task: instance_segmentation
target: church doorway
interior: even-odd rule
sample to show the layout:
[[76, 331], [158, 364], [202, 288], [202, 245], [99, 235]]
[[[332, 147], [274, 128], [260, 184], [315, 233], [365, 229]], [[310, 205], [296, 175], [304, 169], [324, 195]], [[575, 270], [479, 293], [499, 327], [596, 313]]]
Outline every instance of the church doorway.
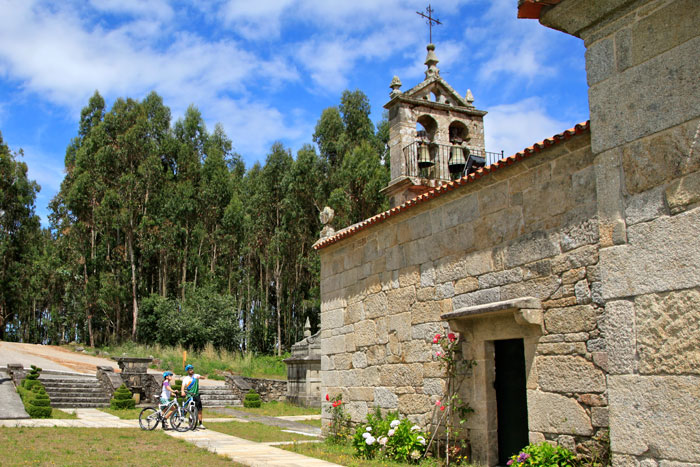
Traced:
[[495, 362], [495, 377], [494, 386], [496, 394], [498, 437], [498, 459], [499, 465], [505, 466], [510, 457], [518, 452], [528, 444], [528, 429], [525, 358], [523, 339], [494, 340]]

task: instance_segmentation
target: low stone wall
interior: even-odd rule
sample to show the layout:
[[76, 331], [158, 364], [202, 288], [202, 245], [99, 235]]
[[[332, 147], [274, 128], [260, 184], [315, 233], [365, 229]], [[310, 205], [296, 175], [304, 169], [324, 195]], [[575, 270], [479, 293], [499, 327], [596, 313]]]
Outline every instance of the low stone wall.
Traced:
[[96, 376], [98, 380], [102, 386], [109, 394], [110, 398], [112, 397], [116, 389], [121, 386], [122, 382], [123, 382], [120, 374], [115, 373], [113, 368], [109, 366], [98, 366], [96, 372]]
[[286, 401], [287, 382], [279, 380], [263, 379], [244, 377], [236, 375], [226, 375], [226, 384], [239, 399], [243, 401], [246, 393], [252, 389], [259, 394], [263, 402], [278, 401]]
[[8, 364], [7, 367], [8, 373], [14, 384], [17, 388], [21, 382], [25, 377], [27, 373], [24, 369], [23, 364]]

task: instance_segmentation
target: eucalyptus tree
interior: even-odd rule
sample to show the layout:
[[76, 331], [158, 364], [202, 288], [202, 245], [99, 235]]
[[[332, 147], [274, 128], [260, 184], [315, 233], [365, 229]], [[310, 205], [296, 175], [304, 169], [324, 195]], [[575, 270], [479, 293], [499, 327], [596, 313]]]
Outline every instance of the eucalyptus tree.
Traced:
[[[35, 213], [35, 199], [40, 187], [27, 177], [27, 164], [18, 159], [23, 156], [21, 151], [17, 154], [12, 153], [0, 134], [0, 339], [4, 338], [7, 324], [24, 310], [27, 310], [30, 302], [28, 294], [30, 290], [31, 257], [32, 247], [39, 238], [39, 220]], [[24, 316], [25, 321], [31, 317]]]

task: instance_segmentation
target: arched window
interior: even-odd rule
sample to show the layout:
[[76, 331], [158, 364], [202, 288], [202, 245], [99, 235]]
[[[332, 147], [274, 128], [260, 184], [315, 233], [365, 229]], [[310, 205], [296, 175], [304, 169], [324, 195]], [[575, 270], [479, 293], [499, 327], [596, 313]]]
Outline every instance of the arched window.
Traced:
[[449, 138], [451, 143], [460, 144], [469, 140], [469, 131], [467, 127], [463, 122], [459, 121], [453, 121], [449, 127]]
[[423, 115], [418, 118], [416, 124], [417, 136], [420, 140], [421, 137], [427, 142], [433, 141], [437, 130], [437, 123], [434, 118], [428, 115]]

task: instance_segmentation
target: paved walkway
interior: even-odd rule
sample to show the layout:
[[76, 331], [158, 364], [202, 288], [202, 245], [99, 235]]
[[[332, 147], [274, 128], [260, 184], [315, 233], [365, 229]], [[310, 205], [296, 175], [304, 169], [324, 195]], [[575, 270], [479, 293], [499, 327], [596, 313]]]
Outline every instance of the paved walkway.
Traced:
[[19, 396], [12, 381], [7, 373], [0, 371], [0, 419], [26, 419], [30, 417], [26, 412]]
[[[215, 453], [226, 456], [236, 462], [250, 466], [297, 466], [301, 467], [312, 466], [334, 466], [338, 465], [321, 460], [305, 456], [277, 448], [267, 443], [258, 443], [210, 430], [198, 430], [181, 433], [174, 431], [164, 432], [173, 437], [184, 440]], [[76, 413], [79, 419], [42, 419], [0, 420], [0, 426], [13, 427], [76, 427], [99, 428], [139, 428], [138, 420], [123, 420], [115, 416], [96, 409], [65, 409]], [[206, 419], [205, 413], [205, 420], [209, 422], [220, 422], [234, 421], [248, 422], [243, 418], [226, 418]], [[306, 425], [294, 423], [306, 428], [314, 428]], [[276, 420], [273, 416], [263, 418]], [[281, 422], [295, 423], [291, 421], [281, 420]], [[231, 410], [232, 412], [245, 413]]]

